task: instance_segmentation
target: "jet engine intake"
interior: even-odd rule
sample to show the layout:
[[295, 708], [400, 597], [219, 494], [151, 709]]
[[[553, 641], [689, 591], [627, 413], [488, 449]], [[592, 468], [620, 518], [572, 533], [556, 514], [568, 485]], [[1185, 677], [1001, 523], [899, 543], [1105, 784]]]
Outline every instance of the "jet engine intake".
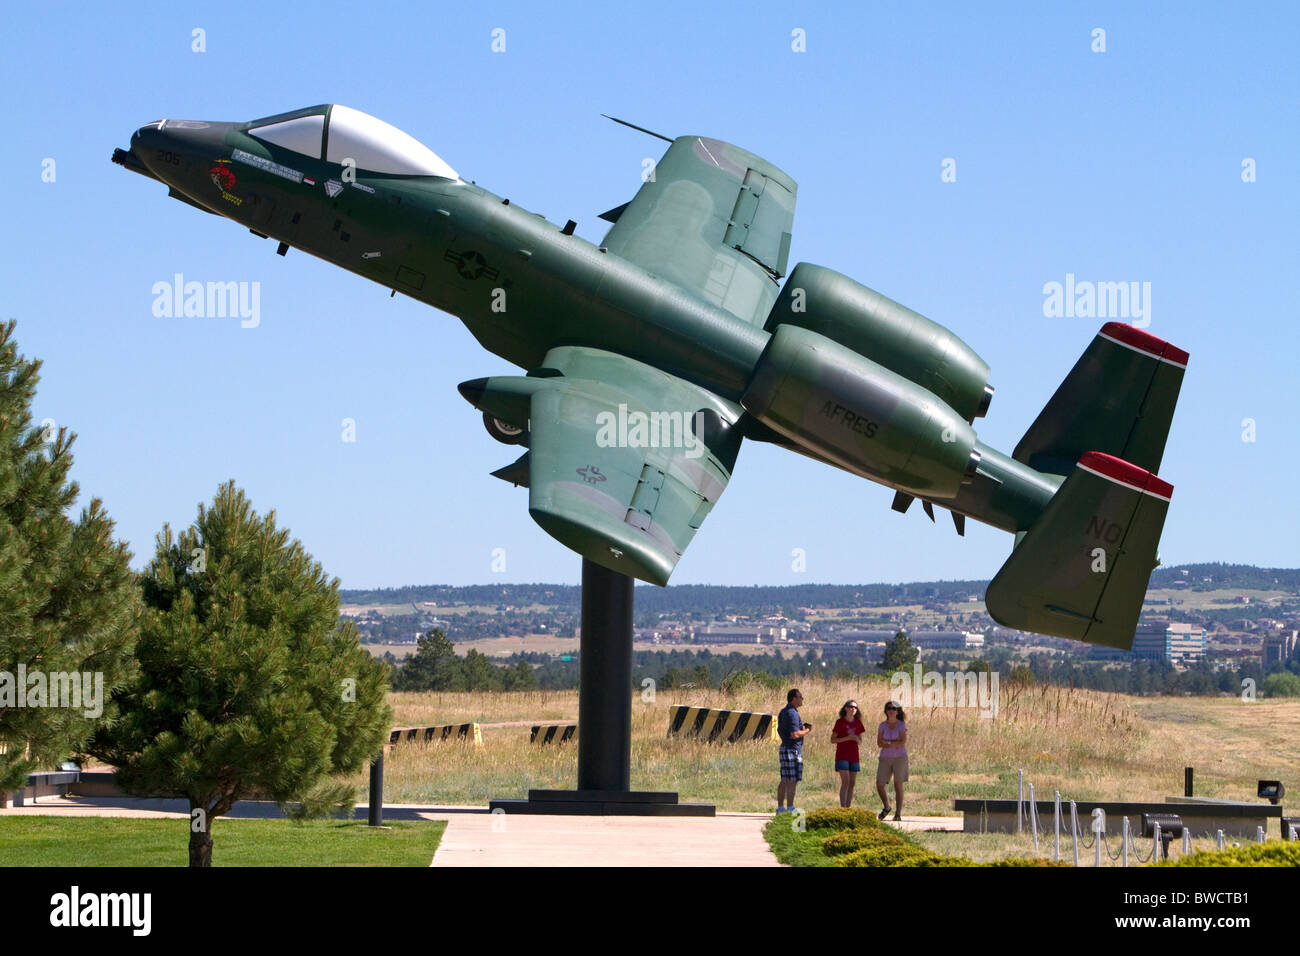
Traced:
[[833, 270], [810, 263], [798, 263], [772, 307], [765, 327], [770, 333], [781, 325], [797, 326], [821, 334], [934, 393], [969, 422], [987, 412], [993, 389], [988, 386], [989, 366], [957, 336], [931, 320]]
[[821, 334], [791, 325], [779, 325], [767, 345], [740, 404], [756, 419], [801, 447], [853, 473], [878, 480], [915, 495], [939, 499], [955, 497], [963, 483], [970, 481], [979, 460], [975, 433], [967, 421], [932, 392]]

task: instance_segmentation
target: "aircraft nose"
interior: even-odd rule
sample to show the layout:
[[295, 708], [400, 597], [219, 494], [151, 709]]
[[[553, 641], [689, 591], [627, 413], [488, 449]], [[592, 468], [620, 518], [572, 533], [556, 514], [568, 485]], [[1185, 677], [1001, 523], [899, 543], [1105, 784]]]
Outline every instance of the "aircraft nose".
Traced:
[[158, 127], [161, 121], [156, 121], [140, 128], [133, 133], [130, 142], [130, 151], [136, 154], [139, 159], [143, 150], [147, 149], [150, 141], [150, 138], [158, 132]]
[[221, 149], [225, 134], [235, 124], [165, 119], [144, 125], [131, 136], [130, 151], [156, 175], [165, 172], [168, 165], [173, 171], [206, 153]]
[[155, 159], [161, 151], [166, 151], [174, 145], [169, 141], [168, 136], [161, 128], [163, 121], [156, 121], [139, 128], [134, 132], [130, 140], [129, 151], [141, 163], [157, 175], [159, 171]]

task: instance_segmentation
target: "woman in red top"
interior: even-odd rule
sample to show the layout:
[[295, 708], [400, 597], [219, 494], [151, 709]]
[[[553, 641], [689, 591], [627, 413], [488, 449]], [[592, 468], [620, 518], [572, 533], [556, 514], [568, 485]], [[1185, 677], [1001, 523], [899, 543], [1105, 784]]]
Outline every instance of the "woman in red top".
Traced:
[[856, 701], [850, 700], [840, 709], [839, 718], [832, 729], [831, 742], [836, 744], [835, 768], [841, 778], [840, 793], [840, 807], [851, 807], [857, 775], [860, 770], [859, 755], [859, 745], [866, 728], [859, 718], [859, 710]]

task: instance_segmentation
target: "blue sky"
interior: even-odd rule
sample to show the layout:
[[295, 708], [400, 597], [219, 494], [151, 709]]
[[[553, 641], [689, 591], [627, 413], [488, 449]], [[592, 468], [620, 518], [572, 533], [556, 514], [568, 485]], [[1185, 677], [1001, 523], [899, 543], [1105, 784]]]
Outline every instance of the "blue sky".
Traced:
[[[340, 102], [384, 118], [432, 147], [462, 175], [597, 242], [607, 227], [596, 215], [632, 197], [645, 159], [665, 145], [599, 117], [606, 111], [670, 136], [697, 133], [734, 142], [778, 164], [800, 184], [790, 262], [811, 261], [839, 270], [949, 327], [990, 363], [997, 394], [979, 437], [1009, 452], [1105, 319], [1045, 317], [1043, 284], [1077, 280], [1151, 283], [1149, 330], [1192, 354], [1160, 476], [1176, 486], [1160, 550], [1165, 563], [1211, 560], [1293, 567], [1300, 564], [1297, 285], [1300, 280], [1300, 17], [1294, 4], [1255, 4], [1237, 11], [1206, 5], [998, 5], [745, 5], [517, 4], [230, 4], [23, 7], [8, 11], [0, 47], [0, 112], [8, 132], [0, 160], [6, 203], [0, 316], [17, 318], [20, 350], [45, 362], [35, 412], [77, 432], [73, 478], [106, 506], [141, 564], [163, 522], [183, 527], [228, 477], [282, 521], [345, 587], [578, 580], [579, 561], [527, 518], [527, 493], [487, 476], [514, 456], [489, 438], [456, 383], [514, 369], [478, 347], [459, 321], [301, 253], [274, 256], [274, 243], [166, 198], [165, 190], [108, 162], [137, 126], [156, 119], [242, 120], [322, 102]], [[747, 444], [729, 488], [680, 563], [673, 583], [777, 584], [992, 577], [1010, 550], [1010, 536], [974, 523], [959, 540], [948, 521], [890, 512], [890, 490], [768, 446]], [[245, 330], [236, 319], [155, 318], [152, 286], [180, 272], [188, 279], [260, 282], [261, 325]], [[357, 421], [357, 442], [341, 441], [341, 419]], [[806, 553], [806, 572], [792, 571], [793, 549]], [[193, 29], [205, 30], [205, 52], [192, 51]], [[955, 160], [956, 182], [940, 181], [947, 158]], [[491, 51], [496, 28], [505, 31], [505, 52]], [[504, 549], [506, 571], [491, 570], [496, 548]], [[1254, 160], [1255, 182], [1242, 182], [1245, 159]], [[807, 50], [793, 51], [792, 31], [802, 30]]]

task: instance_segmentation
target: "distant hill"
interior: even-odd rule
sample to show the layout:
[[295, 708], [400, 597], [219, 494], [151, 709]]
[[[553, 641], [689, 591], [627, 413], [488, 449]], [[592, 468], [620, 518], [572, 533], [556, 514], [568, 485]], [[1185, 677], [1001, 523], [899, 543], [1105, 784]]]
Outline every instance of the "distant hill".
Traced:
[[1254, 566], [1217, 563], [1201, 563], [1158, 568], [1152, 575], [1150, 587], [1172, 587], [1177, 580], [1186, 581], [1188, 586], [1200, 589], [1238, 588], [1245, 589], [1294, 591], [1300, 588], [1300, 569], [1259, 568]]
[[[744, 607], [755, 613], [778, 613], [800, 607], [837, 608], [922, 602], [927, 600], [960, 601], [973, 594], [982, 597], [988, 581], [964, 580], [884, 584], [839, 585], [821, 584], [740, 587], [712, 585], [674, 585], [664, 588], [638, 584], [635, 597], [638, 614], [721, 613]], [[435, 585], [340, 591], [343, 603], [367, 605], [436, 602], [440, 605], [518, 606], [536, 604], [579, 611], [581, 590], [578, 585], [530, 584], [495, 584], [458, 587]], [[1300, 591], [1300, 569], [1277, 569], [1217, 563], [1203, 563], [1158, 568], [1151, 577], [1151, 588], [1166, 588], [1181, 580], [1194, 590], [1228, 588]]]

